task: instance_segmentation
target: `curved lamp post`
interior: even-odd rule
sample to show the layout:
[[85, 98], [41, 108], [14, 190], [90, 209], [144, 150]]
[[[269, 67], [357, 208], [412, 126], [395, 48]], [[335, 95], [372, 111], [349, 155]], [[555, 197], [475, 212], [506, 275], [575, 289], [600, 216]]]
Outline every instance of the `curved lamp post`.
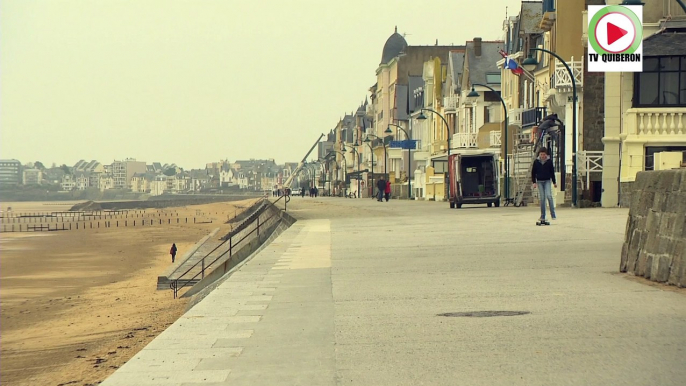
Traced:
[[[363, 142], [367, 144], [367, 145], [370, 149], [371, 157], [371, 177], [372, 185], [373, 187], [374, 181], [374, 153], [372, 145], [371, 147], [371, 142], [368, 136], [367, 136]], [[374, 198], [373, 194], [370, 194], [371, 198]], [[372, 188], [371, 193], [374, 193], [373, 188]], [[366, 188], [369, 189], [369, 186]]]
[[[342, 155], [343, 162], [344, 164], [343, 173], [344, 191], [344, 195], [347, 191], [347, 183], [346, 179], [347, 175], [347, 161], [345, 157], [345, 153], [341, 151], [335, 150], [332, 151], [334, 152]], [[345, 151], [345, 147], [343, 145], [343, 151]]]
[[474, 90], [474, 86], [479, 86], [484, 87], [497, 94], [498, 94], [501, 103], [504, 110], [504, 119], [505, 123], [504, 134], [504, 146], [505, 170], [505, 202], [509, 203], [510, 199], [509, 194], [509, 170], [508, 147], [508, 112], [505, 103], [500, 94], [490, 86], [484, 84], [474, 83], [472, 86], [471, 92], [467, 95], [467, 98], [477, 98], [480, 96], [478, 92]]
[[[451, 146], [450, 145], [450, 132], [449, 125], [446, 119], [439, 113], [431, 109], [425, 108], [420, 109], [420, 115], [416, 118], [419, 120], [425, 120], [427, 119], [423, 112], [424, 111], [428, 111], [438, 116], [442, 119], [445, 124], [447, 133], [447, 146], [448, 144], [447, 153], [448, 162], [449, 164]], [[450, 183], [448, 180], [448, 187], [447, 191], [448, 195], [448, 201], [450, 201]], [[449, 172], [449, 166], [448, 169]]]
[[384, 174], [388, 173], [387, 172], [387, 146], [384, 142], [383, 144], [383, 138], [377, 136], [373, 134], [367, 134], [367, 138], [365, 141], [365, 142], [369, 142], [368, 140], [370, 136], [375, 138], [381, 140], [384, 148]]
[[358, 197], [359, 199], [361, 195], [360, 188], [360, 161], [359, 152], [353, 147], [351, 147], [350, 150], [352, 152], [356, 155], [357, 161], [357, 170], [358, 174], [357, 179], [357, 191]]
[[[539, 62], [533, 57], [533, 51], [541, 51], [550, 54], [561, 62], [565, 67], [571, 79], [572, 85], [572, 110], [572, 177], [572, 207], [577, 207], [577, 125], [577, 94], [575, 77], [569, 65], [558, 55], [548, 50], [540, 48], [531, 48], [528, 56], [522, 63], [522, 65], [526, 70], [531, 71], [535, 69]], [[563, 178], [566, 173], [566, 170], [562, 170]], [[562, 187], [564, 190], [564, 181]]]
[[[411, 184], [410, 180], [411, 176], [411, 149], [408, 148], [408, 199], [412, 199], [411, 190]], [[394, 134], [390, 127], [391, 126], [397, 127], [398, 128], [403, 131], [406, 137], [406, 140], [410, 141], [410, 137], [409, 134], [405, 129], [398, 125], [391, 123], [389, 123], [389, 125], [385, 131], [383, 132], [390, 135]]]

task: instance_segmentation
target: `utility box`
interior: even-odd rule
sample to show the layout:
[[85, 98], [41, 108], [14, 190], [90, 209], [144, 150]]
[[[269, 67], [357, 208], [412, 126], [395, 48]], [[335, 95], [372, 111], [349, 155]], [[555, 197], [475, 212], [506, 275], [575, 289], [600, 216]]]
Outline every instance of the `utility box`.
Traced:
[[676, 152], [662, 152], [654, 154], [654, 170], [667, 170], [676, 169], [680, 168], [684, 157], [683, 152], [678, 151]]

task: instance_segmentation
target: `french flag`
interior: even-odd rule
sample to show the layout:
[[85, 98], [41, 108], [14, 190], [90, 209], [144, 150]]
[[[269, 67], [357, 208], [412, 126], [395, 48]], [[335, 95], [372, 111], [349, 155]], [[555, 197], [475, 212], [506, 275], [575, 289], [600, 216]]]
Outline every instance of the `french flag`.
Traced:
[[519, 76], [523, 74], [524, 70], [520, 67], [519, 66], [516, 61], [510, 58], [504, 51], [500, 50], [499, 52], [501, 55], [505, 60], [504, 68], [507, 69], [511, 70], [513, 74]]

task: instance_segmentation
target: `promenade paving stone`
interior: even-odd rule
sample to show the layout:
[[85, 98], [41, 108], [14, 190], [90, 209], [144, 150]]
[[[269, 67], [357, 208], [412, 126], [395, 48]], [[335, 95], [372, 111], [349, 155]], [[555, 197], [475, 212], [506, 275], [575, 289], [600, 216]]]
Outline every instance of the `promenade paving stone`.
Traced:
[[[536, 227], [537, 208], [488, 208], [480, 206], [449, 210], [446, 203], [329, 198], [292, 198], [288, 212], [299, 220], [243, 266], [101, 385], [256, 385], [683, 385], [686, 378], [686, 294], [629, 280], [617, 272], [628, 211], [623, 209], [558, 209], [558, 220], [547, 227]], [[484, 317], [446, 317], [439, 314], [481, 311], [523, 311], [523, 315]]]

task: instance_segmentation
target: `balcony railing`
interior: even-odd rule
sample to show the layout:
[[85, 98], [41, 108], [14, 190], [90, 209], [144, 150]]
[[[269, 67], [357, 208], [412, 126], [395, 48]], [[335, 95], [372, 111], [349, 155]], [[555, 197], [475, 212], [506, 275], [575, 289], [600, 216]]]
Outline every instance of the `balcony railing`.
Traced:
[[[551, 83], [552, 87], [559, 89], [563, 88], [571, 90], [572, 84], [570, 75], [563, 63], [556, 61], [554, 75], [552, 76]], [[572, 60], [567, 63], [572, 71], [577, 88], [581, 88], [583, 85], [583, 61], [575, 61], [572, 56]]]
[[583, 177], [584, 175], [586, 178], [586, 185], [587, 189], [590, 185], [590, 176], [592, 172], [603, 172], [602, 162], [603, 156], [603, 151], [581, 151], [576, 154], [577, 156], [578, 174]]
[[686, 135], [686, 111], [682, 108], [641, 108], [639, 109], [630, 109], [627, 113], [635, 116], [636, 124], [635, 134], [639, 135], [652, 136], [656, 135], [675, 136]]
[[516, 109], [512, 109], [508, 111], [508, 125], [514, 125], [521, 126], [522, 124], [522, 115], [523, 109], [518, 108]]
[[453, 143], [456, 148], [478, 148], [478, 135], [475, 133], [456, 133], [453, 137]]
[[[447, 141], [436, 141], [431, 144], [431, 152], [432, 154], [436, 154], [444, 152], [447, 150]], [[456, 145], [452, 145], [453, 147]]]
[[668, 17], [672, 20], [682, 20], [686, 19], [686, 13], [681, 7], [676, 0], [663, 0], [664, 6], [664, 17]]
[[489, 133], [489, 139], [490, 147], [500, 147], [501, 145], [501, 140], [502, 134], [500, 131], [494, 130]]
[[447, 112], [452, 112], [456, 111], [459, 106], [459, 97], [456, 95], [452, 95], [454, 96], [449, 96], [444, 98], [444, 110]]
[[534, 107], [536, 108], [527, 109], [522, 112], [522, 117], [521, 119], [523, 128], [536, 125], [546, 116], [546, 107]]

